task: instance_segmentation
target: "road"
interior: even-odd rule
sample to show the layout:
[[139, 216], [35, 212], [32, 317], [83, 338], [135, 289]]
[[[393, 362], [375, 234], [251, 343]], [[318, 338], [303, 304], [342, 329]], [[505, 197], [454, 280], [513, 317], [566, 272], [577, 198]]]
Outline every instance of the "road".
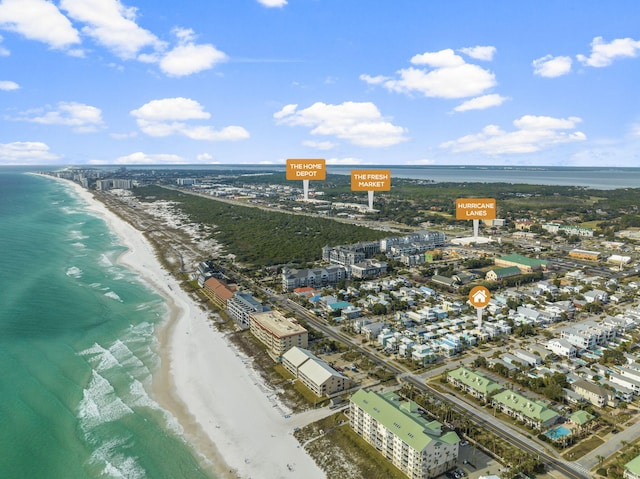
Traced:
[[550, 469], [554, 469], [560, 472], [569, 479], [587, 479], [591, 477], [588, 470], [577, 464], [568, 462], [560, 458], [557, 458], [550, 454], [544, 446], [517, 431], [510, 428], [497, 420], [491, 415], [470, 405], [450, 394], [444, 394], [432, 388], [413, 375], [405, 375], [402, 379], [424, 392], [450, 404], [453, 410], [471, 419], [474, 424], [490, 431], [511, 444], [528, 453], [537, 457]]

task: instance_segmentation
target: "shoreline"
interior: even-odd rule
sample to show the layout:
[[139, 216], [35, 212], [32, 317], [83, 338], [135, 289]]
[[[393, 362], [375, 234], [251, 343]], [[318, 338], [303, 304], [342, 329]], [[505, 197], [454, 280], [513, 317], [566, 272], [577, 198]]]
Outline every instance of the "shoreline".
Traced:
[[180, 286], [177, 280], [160, 264], [154, 249], [141, 232], [111, 211], [87, 190], [74, 182], [43, 175], [64, 182], [86, 203], [86, 209], [104, 220], [109, 228], [127, 249], [118, 259], [118, 263], [138, 273], [142, 281], [165, 299], [168, 313], [164, 321], [157, 326], [156, 333], [159, 344], [160, 367], [153, 374], [151, 394], [161, 407], [171, 413], [181, 426], [183, 437], [217, 478], [289, 478], [302, 477], [306, 479], [325, 478], [325, 474], [299, 444], [292, 434], [294, 428], [326, 415], [320, 409], [293, 416], [279, 403], [276, 394], [249, 365], [250, 358], [244, 357], [214, 326], [209, 313], [200, 307]]

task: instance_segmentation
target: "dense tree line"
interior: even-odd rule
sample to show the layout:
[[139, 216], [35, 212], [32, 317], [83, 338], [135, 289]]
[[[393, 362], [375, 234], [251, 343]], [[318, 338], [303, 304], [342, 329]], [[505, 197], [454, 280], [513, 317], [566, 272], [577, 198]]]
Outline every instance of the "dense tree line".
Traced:
[[181, 211], [188, 215], [191, 221], [212, 227], [214, 239], [225, 247], [226, 251], [235, 255], [237, 262], [259, 266], [279, 264], [300, 264], [320, 260], [322, 247], [328, 245], [352, 244], [359, 241], [376, 240], [390, 235], [384, 232], [322, 218], [267, 211], [258, 208], [234, 205], [155, 186], [148, 186], [134, 190], [137, 197], [142, 201], [168, 200], [178, 204]]

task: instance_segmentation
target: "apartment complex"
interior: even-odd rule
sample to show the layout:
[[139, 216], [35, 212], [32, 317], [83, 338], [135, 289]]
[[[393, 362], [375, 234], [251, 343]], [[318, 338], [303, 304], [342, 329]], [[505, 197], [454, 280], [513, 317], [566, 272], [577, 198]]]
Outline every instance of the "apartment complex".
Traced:
[[282, 273], [282, 286], [285, 291], [290, 291], [297, 288], [306, 287], [321, 288], [330, 285], [334, 285], [344, 279], [348, 279], [348, 271], [346, 267], [339, 265], [330, 265], [322, 268], [303, 269], [283, 268]]
[[512, 417], [523, 422], [532, 427], [538, 429], [545, 429], [553, 425], [559, 418], [559, 414], [553, 410], [546, 407], [544, 403], [533, 400], [516, 393], [510, 390], [505, 390], [493, 396], [492, 406]]
[[486, 402], [491, 398], [491, 395], [503, 389], [502, 386], [479, 373], [470, 370], [464, 367], [461, 367], [453, 371], [450, 371], [447, 375], [447, 381], [476, 398]]
[[278, 311], [268, 311], [264, 312], [250, 314], [250, 331], [260, 341], [267, 346], [269, 354], [277, 358], [281, 358], [285, 352], [294, 346], [305, 348], [308, 346], [308, 333], [306, 329], [298, 324], [293, 318], [287, 318]]
[[436, 421], [428, 421], [419, 414], [417, 404], [411, 401], [403, 401], [394, 393], [379, 394], [361, 389], [350, 398], [350, 424], [354, 431], [363, 438], [411, 479], [428, 479], [437, 477], [455, 466], [457, 459], [460, 439], [455, 432], [446, 432], [442, 430], [442, 424]]
[[345, 376], [341, 374], [324, 361], [320, 359], [307, 350], [295, 346], [284, 353], [282, 362], [283, 366], [297, 378], [309, 389], [315, 394], [320, 397], [334, 395], [343, 391], [351, 386], [351, 381]]

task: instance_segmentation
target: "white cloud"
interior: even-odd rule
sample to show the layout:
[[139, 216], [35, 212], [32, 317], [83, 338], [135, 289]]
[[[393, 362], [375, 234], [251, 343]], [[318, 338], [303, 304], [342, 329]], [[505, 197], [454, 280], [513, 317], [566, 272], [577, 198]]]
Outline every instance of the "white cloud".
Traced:
[[0, 81], [0, 90], [5, 91], [10, 91], [19, 89], [20, 87], [16, 82], [10, 81]]
[[88, 24], [81, 29], [83, 33], [91, 37], [97, 42], [111, 50], [118, 56], [124, 59], [133, 59], [144, 47], [150, 47], [154, 49], [161, 49], [165, 46], [154, 34], [136, 24], [136, 8], [124, 6], [119, 0], [61, 0], [60, 5], [72, 19]]
[[306, 146], [320, 150], [329, 150], [334, 148], [338, 145], [334, 143], [329, 141], [304, 141], [302, 145]]
[[[139, 164], [185, 164], [188, 162], [183, 157], [173, 154], [148, 154], [141, 152], [135, 152], [135, 153], [117, 158], [113, 163], [118, 164], [132, 165]], [[101, 163], [103, 162], [97, 161], [91, 163]]]
[[51, 153], [48, 145], [41, 142], [14, 142], [12, 143], [0, 144], [0, 163], [11, 165], [26, 165], [24, 164], [35, 165], [49, 163], [61, 158], [61, 156]]
[[150, 101], [141, 107], [130, 112], [134, 117], [149, 121], [181, 120], [202, 119], [209, 119], [211, 115], [205, 111], [202, 105], [196, 101], [191, 99], [180, 97], [176, 97]]
[[29, 39], [42, 42], [56, 49], [66, 49], [73, 45], [80, 43], [79, 33], [72, 25], [68, 18], [64, 16], [52, 2], [44, 0], [4, 0], [0, 5], [0, 28], [18, 33]]
[[[0, 46], [0, 56], [8, 56], [10, 55], [10, 51], [6, 48], [1, 45]], [[2, 43], [3, 39], [3, 38], [0, 34], [0, 43]], [[2, 22], [0, 22], [0, 29], [2, 26]]]
[[195, 36], [193, 31], [189, 29], [175, 29], [174, 33], [178, 39], [179, 44], [163, 56], [160, 61], [160, 68], [165, 74], [173, 76], [185, 76], [205, 70], [209, 69], [227, 59], [227, 55], [220, 51], [210, 44], [195, 44], [194, 41]]
[[196, 157], [198, 163], [218, 164], [218, 162], [213, 161], [214, 157], [211, 154], [207, 153], [201, 153], [203, 154], [198, 154]]
[[575, 57], [585, 65], [593, 67], [602, 67], [609, 66], [615, 59], [624, 58], [635, 58], [640, 50], [640, 41], [629, 38], [616, 39], [607, 44], [602, 37], [595, 37], [591, 43], [591, 53], [588, 57], [584, 55], [580, 54]]
[[370, 147], [385, 147], [394, 145], [407, 140], [405, 129], [395, 125], [384, 119], [375, 104], [368, 102], [346, 102], [336, 105], [318, 102], [303, 110], [297, 110], [297, 105], [288, 105], [273, 115], [278, 124], [293, 126], [304, 126], [312, 128], [310, 134], [315, 135], [333, 136], [359, 146]]
[[287, 5], [287, 0], [258, 0], [258, 3], [269, 8], [280, 8], [286, 5]]
[[103, 126], [103, 122], [100, 109], [89, 105], [75, 102], [61, 102], [57, 104], [57, 109], [44, 112], [41, 110], [25, 112], [20, 116], [15, 119], [19, 120], [48, 125], [60, 125], [73, 127], [73, 132], [82, 133], [94, 132]]
[[143, 132], [150, 136], [159, 137], [174, 135], [182, 135], [192, 139], [214, 141], [234, 141], [249, 138], [249, 133], [243, 128], [239, 126], [228, 126], [219, 130], [207, 125], [195, 125], [185, 123], [191, 120], [204, 120], [209, 119], [211, 115], [205, 111], [201, 104], [194, 100], [179, 97], [151, 101], [137, 109], [130, 112], [136, 119], [138, 125]]
[[412, 65], [424, 66], [428, 68], [419, 68], [411, 67], [400, 70], [396, 73], [400, 76], [396, 79], [383, 76], [372, 76], [365, 74], [361, 75], [360, 79], [371, 85], [381, 85], [391, 91], [409, 94], [416, 92], [420, 93], [427, 97], [446, 98], [461, 98], [479, 95], [496, 85], [495, 74], [474, 64], [467, 63], [463, 58], [450, 49], [446, 49], [436, 52], [426, 52], [412, 57], [411, 61]]
[[559, 144], [582, 141], [586, 139], [584, 133], [577, 131], [568, 131], [576, 128], [581, 119], [576, 117], [571, 117], [564, 119], [542, 116], [526, 115], [512, 122], [517, 129], [508, 133], [495, 125], [487, 125], [480, 133], [465, 136], [454, 140], [442, 143], [440, 147], [457, 153], [476, 151], [491, 155], [531, 153], [547, 149]]
[[572, 65], [572, 59], [567, 56], [560, 56], [554, 57], [551, 55], [547, 55], [533, 61], [532, 64], [534, 68], [534, 74], [544, 77], [552, 78], [562, 76], [570, 73]]
[[365, 163], [362, 159], [358, 158], [331, 158], [326, 160], [326, 164], [333, 165], [357, 165]]
[[138, 136], [138, 132], [134, 131], [135, 132], [123, 133], [111, 133], [110, 136], [115, 139], [118, 140], [124, 140], [132, 138], [136, 138]]
[[497, 49], [493, 46], [476, 46], [474, 47], [463, 48], [459, 50], [470, 57], [475, 59], [487, 61], [491, 61]]
[[498, 94], [490, 94], [474, 98], [466, 101], [454, 108], [454, 111], [459, 112], [467, 111], [472, 110], [481, 110], [501, 105], [501, 104], [508, 99]]

